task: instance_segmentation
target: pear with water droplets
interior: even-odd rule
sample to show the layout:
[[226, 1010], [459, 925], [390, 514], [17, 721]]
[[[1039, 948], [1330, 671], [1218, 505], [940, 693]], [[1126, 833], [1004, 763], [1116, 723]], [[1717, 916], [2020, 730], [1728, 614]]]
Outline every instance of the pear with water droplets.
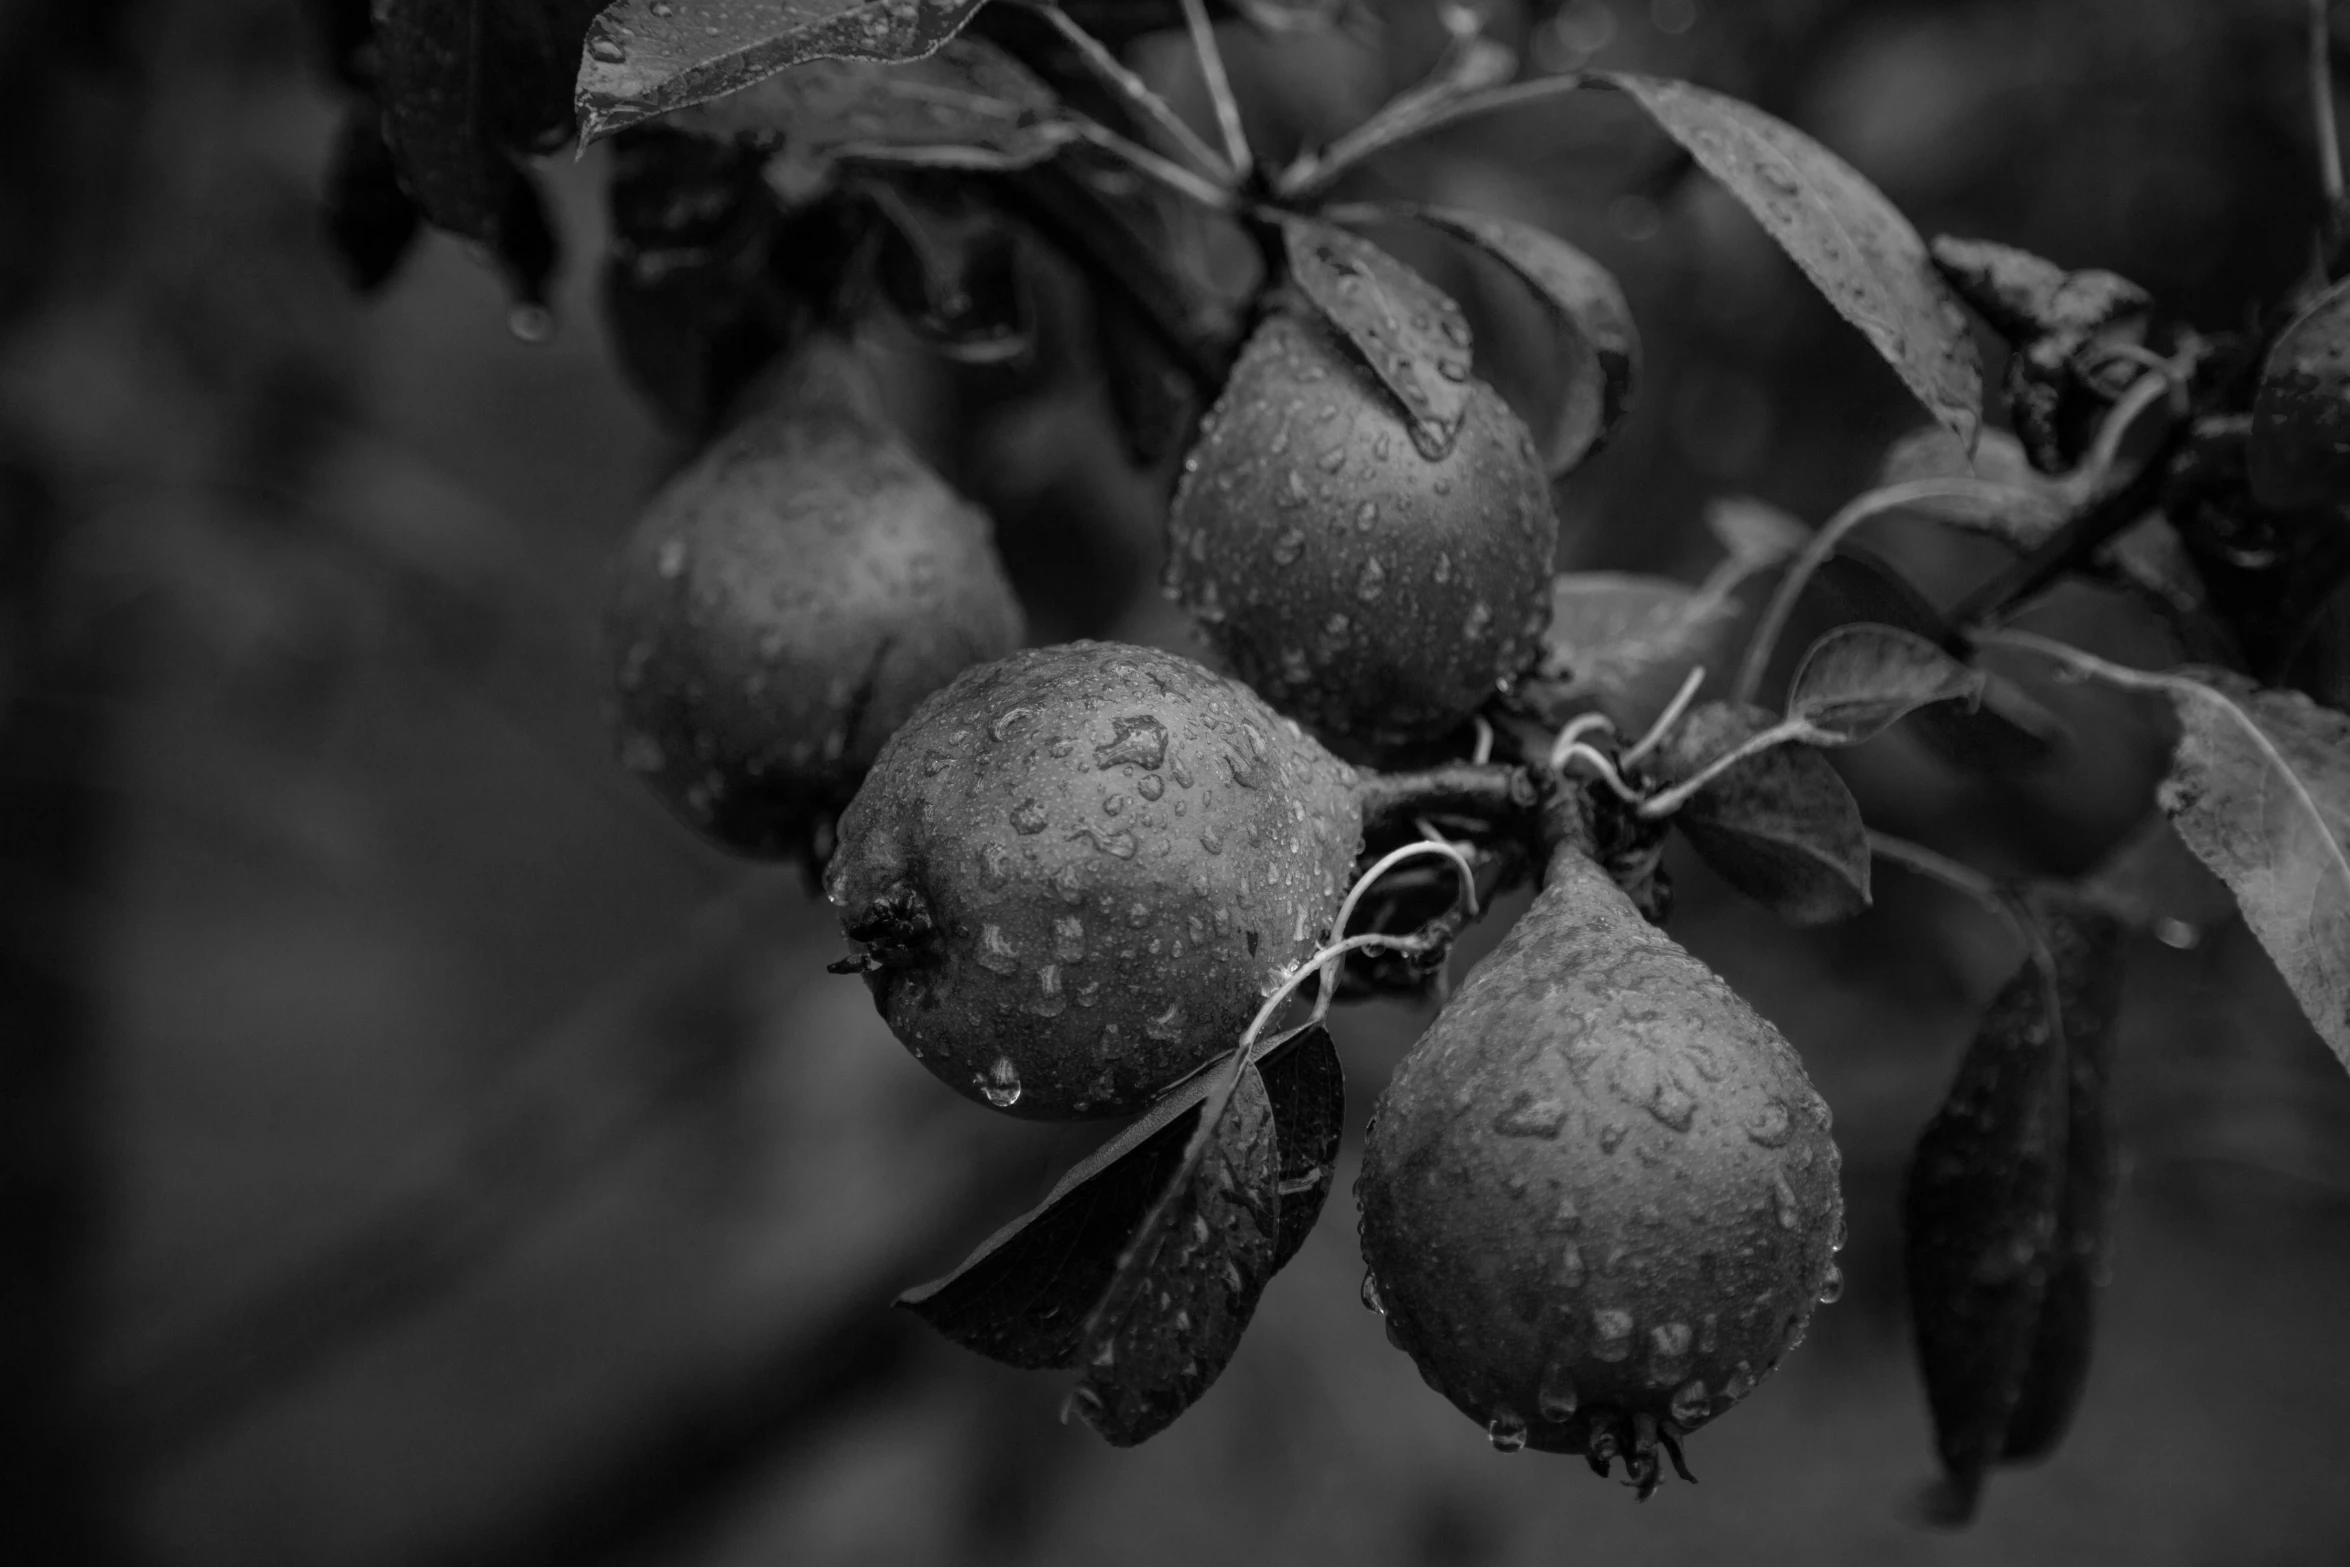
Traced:
[[1648, 922], [1596, 864], [1572, 844], [1556, 851], [1537, 899], [1402, 1062], [1376, 1108], [1358, 1184], [1363, 1250], [1393, 1336], [1431, 1384], [1489, 1432], [1496, 1446], [1584, 1454], [1601, 1473], [1619, 1455], [1644, 1495], [1656, 1483], [1659, 1447], [1679, 1464], [1679, 1438], [1736, 1404], [1799, 1342], [1816, 1303], [1840, 1286], [1832, 1255], [1841, 1239], [1841, 1202], [1828, 1112], [1787, 1041], [1708, 968]]
[[933, 1072], [966, 1094], [1018, 1115], [1050, 1119], [1132, 1112], [1210, 1057], [1229, 1051], [1278, 980], [1317, 948], [1347, 887], [1362, 826], [1353, 772], [1246, 688], [1178, 655], [1120, 644], [1081, 642], [1020, 653], [966, 673], [928, 701], [886, 745], [842, 823], [826, 886], [890, 1028]]
[[1432, 460], [1416, 447], [1404, 416], [1370, 371], [1321, 320], [1286, 308], [1270, 314], [1249, 339], [1184, 468], [1170, 515], [1168, 581], [1231, 667], [1279, 708], [1323, 730], [1387, 751], [1443, 737], [1536, 658], [1546, 621], [1558, 527], [1542, 463], [1523, 423], [1487, 385], [1473, 382], [1464, 421], [1450, 451]]
[[1023, 620], [994, 548], [990, 521], [921, 463], [881, 415], [870, 378], [847, 343], [820, 337], [798, 351], [732, 427], [656, 493], [615, 562], [606, 616], [621, 757], [688, 821], [728, 849], [767, 856], [808, 850], [812, 836], [850, 799], [884, 740], [926, 696], [968, 666], [1005, 654], [1023, 639]]

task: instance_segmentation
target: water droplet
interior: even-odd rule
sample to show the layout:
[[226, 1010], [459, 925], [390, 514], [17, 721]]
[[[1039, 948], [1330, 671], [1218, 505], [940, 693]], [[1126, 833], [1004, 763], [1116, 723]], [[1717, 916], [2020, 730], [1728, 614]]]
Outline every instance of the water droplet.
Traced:
[[1521, 1089], [1514, 1092], [1509, 1102], [1495, 1118], [1492, 1128], [1503, 1136], [1553, 1139], [1557, 1137], [1568, 1113], [1566, 1105], [1558, 1100], [1543, 1097], [1530, 1090]]
[[1120, 793], [1111, 793], [1102, 800], [1101, 807], [1104, 815], [1113, 816], [1121, 815], [1130, 801], [1130, 797]]
[[1159, 1042], [1172, 1042], [1180, 1038], [1185, 1020], [1180, 1002], [1169, 1005], [1163, 1012], [1147, 1020], [1143, 1026], [1143, 1032], [1146, 1037]]
[[641, 731], [631, 731], [624, 736], [619, 753], [619, 759], [623, 767], [632, 772], [643, 774], [653, 774], [662, 771], [667, 762], [661, 745], [651, 734]]
[[1042, 832], [1048, 824], [1046, 813], [1037, 801], [1032, 798], [1024, 801], [1009, 813], [1010, 824], [1022, 835], [1032, 835]]
[[1017, 971], [1018, 963], [1016, 950], [997, 924], [989, 923], [983, 925], [974, 959], [981, 967], [1000, 975], [1007, 975]]
[[1272, 548], [1272, 557], [1276, 564], [1286, 566], [1295, 563], [1301, 556], [1306, 542], [1304, 532], [1293, 528], [1284, 531], [1276, 539]]
[[1562, 1287], [1571, 1290], [1581, 1288], [1586, 1276], [1586, 1266], [1580, 1246], [1570, 1241], [1562, 1251], [1559, 1281]]
[[1628, 1129], [1621, 1123], [1611, 1123], [1602, 1128], [1599, 1137], [1599, 1144], [1602, 1152], [1612, 1154], [1621, 1143]]
[[549, 341], [554, 336], [555, 320], [553, 312], [545, 304], [524, 300], [511, 306], [507, 316], [507, 326], [511, 336], [523, 343], [535, 345]]
[[1592, 1312], [1594, 1336], [1590, 1351], [1594, 1358], [1607, 1363], [1616, 1363], [1626, 1360], [1631, 1354], [1635, 1322], [1631, 1313], [1620, 1309], [1602, 1308]]
[[1155, 802], [1163, 796], [1165, 784], [1156, 774], [1146, 774], [1136, 783], [1136, 791], [1144, 800]]
[[1655, 1385], [1668, 1385], [1686, 1376], [1693, 1337], [1692, 1329], [1686, 1323], [1674, 1322], [1658, 1326], [1651, 1331], [1650, 1380]]
[[1800, 1215], [1796, 1195], [1783, 1172], [1775, 1172], [1772, 1196], [1778, 1222], [1781, 1228], [1792, 1231], [1798, 1227]]
[[1710, 1401], [1704, 1381], [1693, 1379], [1676, 1390], [1670, 1402], [1669, 1415], [1675, 1424], [1687, 1430], [1703, 1421], [1710, 1415]]
[[1384, 1316], [1386, 1311], [1375, 1275], [1366, 1269], [1360, 1288], [1359, 1297], [1363, 1306], [1367, 1309]]
[[1008, 1109], [1017, 1103], [1023, 1091], [1016, 1068], [1008, 1057], [998, 1056], [981, 1086], [983, 1096], [990, 1105], [999, 1109]]
[[1841, 1298], [1844, 1292], [1845, 1280], [1840, 1268], [1831, 1262], [1823, 1281], [1817, 1297], [1820, 1304], [1833, 1304]]
[[1071, 1391], [1062, 1404], [1059, 1417], [1062, 1424], [1067, 1426], [1074, 1417], [1091, 1427], [1102, 1410], [1101, 1399], [1091, 1389], [1081, 1385]]
[[1015, 729], [1032, 716], [1032, 710], [1025, 707], [1016, 706], [1006, 710], [987, 725], [987, 733], [990, 740], [1000, 743]]
[[1365, 603], [1375, 602], [1382, 596], [1386, 572], [1382, 564], [1375, 556], [1366, 560], [1358, 576], [1356, 591], [1358, 599]]
[[1646, 1108], [1659, 1123], [1676, 1132], [1686, 1132], [1692, 1123], [1696, 1106], [1693, 1097], [1677, 1084], [1666, 1079], [1655, 1086], [1646, 1103]]
[[1086, 952], [1084, 930], [1081, 920], [1073, 916], [1057, 918], [1054, 922], [1055, 956], [1062, 963], [1075, 963], [1083, 960]]
[[979, 851], [983, 877], [991, 884], [1000, 885], [1009, 879], [1011, 864], [1010, 850], [1002, 843], [990, 840]]
[[1164, 763], [1168, 742], [1168, 731], [1156, 717], [1149, 715], [1137, 715], [1113, 719], [1114, 739], [1095, 748], [1097, 767], [1104, 770], [1117, 766], [1130, 764], [1154, 772]]
[[1539, 1380], [1537, 1394], [1539, 1412], [1546, 1421], [1562, 1421], [1573, 1415], [1579, 1406], [1579, 1395], [1570, 1373], [1569, 1363], [1561, 1361], [1547, 1367]]
[[1514, 1453], [1526, 1446], [1527, 1426], [1524, 1420], [1507, 1410], [1501, 1410], [1489, 1421], [1487, 1431], [1490, 1443], [1497, 1452]]
[[599, 61], [610, 64], [619, 64], [625, 62], [626, 52], [618, 42], [607, 36], [598, 36], [591, 41], [588, 48], [589, 54]]
[[1775, 1148], [1785, 1145], [1792, 1134], [1792, 1120], [1786, 1105], [1777, 1099], [1770, 1099], [1747, 1116], [1744, 1129], [1749, 1139], [1762, 1147]]

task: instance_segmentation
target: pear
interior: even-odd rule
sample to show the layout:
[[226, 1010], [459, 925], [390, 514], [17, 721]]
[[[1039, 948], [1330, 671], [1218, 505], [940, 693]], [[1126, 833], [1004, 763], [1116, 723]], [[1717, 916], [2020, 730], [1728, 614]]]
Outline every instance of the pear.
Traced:
[[756, 856], [804, 852], [854, 794], [882, 743], [920, 701], [967, 667], [1005, 654], [1023, 640], [1023, 619], [993, 545], [990, 520], [923, 465], [881, 415], [872, 381], [847, 342], [820, 336], [798, 351], [742, 418], [655, 494], [614, 563], [606, 619], [620, 754], [682, 817], [726, 848]]
[[1441, 459], [1423, 457], [1391, 397], [1327, 324], [1291, 309], [1276, 309], [1251, 335], [1184, 468], [1169, 518], [1168, 582], [1233, 669], [1285, 713], [1382, 754], [1445, 736], [1537, 657], [1547, 620], [1558, 527], [1543, 466], [1525, 426], [1491, 388], [1475, 381], [1456, 442]]
[[882, 750], [862, 790], [844, 814], [826, 886], [889, 1027], [933, 1072], [965, 1094], [1017, 1115], [1046, 1119], [1130, 1113], [1210, 1058], [1232, 1049], [1263, 1000], [1322, 940], [1348, 884], [1362, 829], [1355, 773], [1245, 687], [1172, 653], [1110, 643], [1080, 642], [1023, 652], [967, 672], [924, 704]]
[[1601, 1474], [1619, 1454], [1644, 1494], [1655, 1485], [1659, 1444], [1679, 1464], [1678, 1439], [1738, 1403], [1800, 1340], [1816, 1303], [1841, 1287], [1832, 1257], [1843, 1236], [1837, 1156], [1825, 1106], [1788, 1043], [1714, 973], [1651, 924], [1579, 846], [1556, 850], [1537, 899], [1400, 1064], [1376, 1108], [1357, 1188], [1370, 1291], [1427, 1382], [1488, 1431], [1495, 1446], [1584, 1454]]

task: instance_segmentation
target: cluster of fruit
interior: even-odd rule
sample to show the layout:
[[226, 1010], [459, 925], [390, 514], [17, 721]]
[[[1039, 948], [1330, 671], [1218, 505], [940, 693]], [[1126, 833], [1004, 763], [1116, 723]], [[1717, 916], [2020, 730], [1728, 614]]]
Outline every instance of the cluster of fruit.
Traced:
[[[802, 856], [821, 873], [883, 1018], [914, 1055], [950, 1086], [1002, 1112], [1045, 1119], [1142, 1115], [1225, 1058], [1250, 1056], [1282, 997], [1367, 947], [1441, 949], [1443, 932], [1344, 938], [1360, 863], [1393, 847], [1393, 825], [1441, 813], [1462, 772], [1389, 775], [1347, 762], [1449, 743], [1540, 655], [1558, 529], [1541, 460], [1520, 418], [1468, 370], [1465, 332], [1443, 367], [1467, 394], [1448, 437], [1433, 441], [1310, 299], [1275, 287], [1183, 467], [1170, 518], [1168, 578], [1235, 679], [1169, 652], [1093, 641], [1016, 652], [1022, 623], [980, 514], [924, 469], [883, 422], [849, 345], [823, 336], [794, 351], [723, 435], [656, 497], [620, 557], [609, 614], [621, 753], [692, 825], [739, 853]], [[1743, 1398], [1800, 1338], [1815, 1302], [1834, 1296], [1841, 1209], [1827, 1111], [1785, 1040], [1704, 966], [1655, 928], [1602, 864], [1621, 802], [1537, 761], [1481, 769], [1519, 809], [1462, 821], [1470, 840], [1502, 838], [1540, 872], [1539, 898], [1446, 1006], [1379, 1101], [1359, 1184], [1367, 1294], [1428, 1381], [1508, 1448], [1581, 1453], [1603, 1474], [1618, 1456], [1645, 1490], [1680, 1438]]]

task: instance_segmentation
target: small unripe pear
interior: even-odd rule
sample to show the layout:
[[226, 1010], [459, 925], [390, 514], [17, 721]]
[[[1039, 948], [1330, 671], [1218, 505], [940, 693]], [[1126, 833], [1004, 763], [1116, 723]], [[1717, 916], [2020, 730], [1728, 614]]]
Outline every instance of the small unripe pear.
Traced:
[[1585, 1454], [1600, 1472], [1619, 1454], [1644, 1492], [1656, 1481], [1658, 1445], [1677, 1458], [1679, 1438], [1740, 1401], [1801, 1338], [1816, 1303], [1840, 1287], [1833, 1259], [1843, 1224], [1829, 1114], [1788, 1043], [1711, 971], [1651, 924], [1589, 857], [1571, 845], [1555, 853], [1541, 894], [1399, 1066], [1376, 1109], [1358, 1185], [1364, 1254], [1392, 1333], [1431, 1384], [1489, 1432], [1496, 1446]]
[[1353, 772], [1246, 688], [1175, 654], [1117, 644], [1084, 642], [1027, 651], [966, 673], [926, 703], [889, 742], [844, 817], [826, 885], [890, 1028], [933, 1072], [965, 1094], [1019, 1115], [1048, 1119], [1132, 1112], [1210, 1057], [1228, 1051], [1284, 974], [1316, 949], [1346, 889], [1362, 828]]
[[1436, 460], [1422, 455], [1393, 399], [1322, 321], [1284, 308], [1269, 314], [1247, 343], [1189, 458], [1170, 513], [1168, 580], [1225, 659], [1278, 708], [1324, 730], [1386, 751], [1445, 736], [1536, 658], [1546, 623], [1558, 526], [1542, 464], [1524, 424], [1488, 386], [1475, 382], [1453, 447]]
[[821, 337], [800, 350], [748, 412], [655, 495], [615, 562], [607, 614], [621, 758], [692, 824], [729, 849], [762, 856], [796, 852], [852, 797], [882, 743], [920, 701], [965, 668], [1012, 650], [1023, 637], [1022, 617], [993, 546], [990, 520], [925, 467], [881, 416], [870, 379], [846, 343]]

